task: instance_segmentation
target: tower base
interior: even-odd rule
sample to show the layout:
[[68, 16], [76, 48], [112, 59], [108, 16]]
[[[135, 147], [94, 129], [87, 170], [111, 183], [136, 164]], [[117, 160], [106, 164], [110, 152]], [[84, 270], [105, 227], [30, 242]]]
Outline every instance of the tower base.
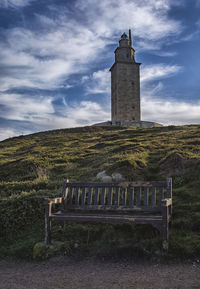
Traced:
[[127, 121], [108, 121], [100, 123], [95, 124], [92, 126], [113, 126], [128, 127], [132, 126], [136, 127], [147, 128], [157, 127], [161, 127], [164, 125], [155, 122], [145, 121], [131, 121], [125, 120]]

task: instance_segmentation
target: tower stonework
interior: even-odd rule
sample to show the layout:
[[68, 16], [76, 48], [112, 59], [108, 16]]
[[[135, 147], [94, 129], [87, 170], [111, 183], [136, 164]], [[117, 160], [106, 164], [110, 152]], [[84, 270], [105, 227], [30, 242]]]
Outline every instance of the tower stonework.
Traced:
[[129, 37], [124, 33], [121, 37], [119, 42], [119, 46], [115, 51], [115, 62], [110, 69], [111, 73], [111, 105], [112, 125], [127, 125], [131, 123], [137, 122], [141, 120], [140, 105], [140, 63], [135, 62], [135, 51], [132, 45], [131, 35], [131, 31], [129, 29]]

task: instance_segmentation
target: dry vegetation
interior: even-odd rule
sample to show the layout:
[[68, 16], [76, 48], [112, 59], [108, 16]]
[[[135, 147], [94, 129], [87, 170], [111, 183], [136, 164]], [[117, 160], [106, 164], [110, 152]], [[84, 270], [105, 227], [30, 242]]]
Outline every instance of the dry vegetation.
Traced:
[[[0, 241], [0, 254], [24, 257], [30, 257], [34, 243], [43, 240], [43, 217], [44, 211], [42, 200], [45, 196], [57, 196], [61, 193], [62, 180], [67, 177], [72, 181], [95, 181], [98, 172], [105, 170], [108, 175], [116, 172], [122, 174], [126, 180], [161, 180], [170, 175], [173, 179], [174, 195], [173, 224], [170, 230], [170, 244], [168, 256], [177, 258], [200, 258], [200, 125], [178, 127], [174, 126], [147, 129], [125, 128], [106, 128], [90, 127], [60, 130], [40, 133], [8, 139], [0, 143], [0, 229], [2, 233]], [[91, 225], [69, 224], [67, 230], [58, 234], [57, 238], [67, 240], [66, 245], [68, 253], [73, 247], [86, 248], [97, 253], [107, 255], [111, 254], [146, 255], [151, 256], [157, 254], [160, 247], [160, 237], [158, 232], [153, 228], [146, 226], [114, 225], [101, 225], [95, 226]]]

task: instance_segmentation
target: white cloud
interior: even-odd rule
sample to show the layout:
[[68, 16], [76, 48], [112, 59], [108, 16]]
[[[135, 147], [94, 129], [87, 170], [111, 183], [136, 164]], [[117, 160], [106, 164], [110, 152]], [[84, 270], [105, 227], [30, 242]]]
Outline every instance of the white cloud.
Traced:
[[[41, 96], [37, 96], [37, 99], [29, 97], [28, 95], [22, 96], [19, 94], [1, 94], [1, 102], [3, 106], [1, 113], [1, 117], [10, 121], [18, 121], [18, 129], [11, 129], [7, 128], [0, 131], [0, 138], [3, 139], [21, 134], [25, 134], [37, 131], [70, 127], [74, 127], [88, 125], [108, 120], [110, 117], [110, 110], [108, 106], [104, 107], [99, 104], [95, 102], [89, 101], [82, 101], [79, 103], [75, 102], [69, 105], [66, 101], [63, 101], [63, 104], [60, 108], [59, 114], [56, 113], [52, 105], [53, 97]], [[26, 128], [30, 126], [30, 130]], [[25, 121], [26, 125], [23, 125]], [[5, 134], [2, 132], [5, 131]]]
[[153, 121], [167, 125], [174, 124], [172, 125], [195, 124], [200, 124], [200, 102], [195, 103], [195, 104], [182, 101], [178, 101], [173, 99], [166, 100], [158, 97], [143, 96], [141, 105], [142, 107], [142, 120]]
[[[18, 130], [10, 129], [0, 128], [0, 141], [4, 140], [5, 139], [19, 135], [20, 135], [20, 132]], [[29, 133], [28, 131], [27, 133]]]
[[179, 72], [182, 70], [182, 67], [177, 65], [156, 64], [155, 64], [151, 65], [143, 65], [141, 68], [141, 82], [146, 83], [144, 82], [149, 82], [153, 80], [170, 77]]
[[48, 115], [50, 119], [50, 115], [54, 113], [54, 109], [52, 105], [52, 97], [50, 97], [36, 96], [36, 98], [32, 98], [27, 95], [13, 94], [0, 94], [1, 102], [1, 106], [2, 104], [3, 108], [1, 112], [1, 117], [5, 119], [11, 120], [26, 121], [33, 121], [33, 122], [37, 121], [37, 119], [41, 120], [47, 118]]
[[[148, 121], [152, 121], [167, 125], [200, 124], [200, 101], [194, 102], [194, 103], [181, 100], [177, 100], [174, 98], [169, 98], [165, 91], [165, 87], [162, 81], [163, 78], [170, 77], [179, 72], [182, 68], [175, 65], [172, 66], [161, 64], [158, 65], [146, 66], [144, 70], [142, 75], [143, 81], [141, 84], [141, 104], [142, 120]], [[150, 82], [156, 80], [156, 82]]]
[[110, 95], [111, 91], [110, 90], [110, 76], [111, 78], [110, 72], [108, 68], [94, 72], [91, 76], [83, 76], [82, 81], [84, 84], [85, 82], [86, 92], [89, 94], [106, 94]]
[[156, 51], [151, 51], [151, 54], [155, 54], [155, 55], [163, 57], [173, 57], [177, 55], [178, 53], [175, 51], [166, 51], [154, 50]]
[[200, 0], [196, 0], [196, 7], [198, 7], [199, 9], [200, 5]]
[[[114, 42], [114, 35], [118, 38], [121, 32], [128, 27], [134, 27], [133, 36], [139, 36], [141, 49], [147, 50], [156, 45], [158, 48], [163, 39], [167, 36], [177, 34], [182, 30], [179, 22], [168, 18], [168, 12], [170, 8], [170, 0], [165, 0], [137, 1], [121, 0], [117, 1], [77, 0], [75, 3], [77, 13], [81, 13], [82, 20], [78, 19], [63, 6], [63, 9], [52, 6], [56, 13], [56, 17], [48, 17], [44, 15], [35, 14], [35, 23], [40, 25], [40, 30], [36, 31], [22, 28], [7, 29], [4, 35], [7, 40], [8, 45], [2, 44], [0, 52], [0, 64], [5, 71], [6, 69], [6, 76], [2, 75], [0, 84], [2, 90], [23, 86], [30, 87], [35, 87], [45, 89], [53, 89], [60, 86], [71, 74], [88, 72], [95, 62], [107, 57], [107, 46]], [[16, 5], [21, 6], [32, 1], [18, 0], [11, 0], [9, 1], [3, 1], [4, 5]], [[151, 45], [146, 45], [146, 41], [151, 42]]]
[[76, 104], [72, 106], [68, 106], [66, 110], [66, 116], [68, 121], [67, 123], [71, 122], [71, 126], [78, 126], [89, 125], [100, 122], [105, 121], [110, 119], [110, 112], [109, 108], [101, 106], [101, 105], [95, 102], [87, 101], [83, 101], [79, 103], [81, 104]]
[[60, 23], [60, 27], [56, 27], [56, 30], [45, 34], [31, 31], [21, 28], [12, 29], [7, 31], [7, 35], [9, 47], [3, 47], [0, 51], [0, 63], [2, 74], [0, 82], [1, 86], [1, 90], [5, 90], [18, 87], [32, 87], [46, 89], [53, 89], [60, 86], [71, 74], [84, 72], [90, 69], [89, 63], [92, 63], [99, 52], [106, 44], [100, 38], [98, 39], [86, 28], [77, 24], [72, 27], [64, 23]]
[[179, 22], [168, 18], [168, 13], [170, 9], [170, 4], [171, 4], [169, 0], [159, 0], [161, 1], [153, 0], [150, 1], [144, 0], [139, 1], [135, 0], [117, 0], [119, 1], [112, 0], [108, 1], [88, 0], [78, 0], [76, 5], [77, 9], [79, 9], [87, 16], [89, 24], [95, 32], [99, 35], [104, 35], [108, 37], [113, 34], [119, 33], [121, 31], [130, 27], [134, 28], [133, 34], [142, 38], [154, 40], [158, 40], [170, 35], [173, 35], [180, 32], [181, 28]]
[[0, 0], [0, 7], [8, 8], [10, 7], [15, 8], [27, 6], [32, 2], [36, 0]]

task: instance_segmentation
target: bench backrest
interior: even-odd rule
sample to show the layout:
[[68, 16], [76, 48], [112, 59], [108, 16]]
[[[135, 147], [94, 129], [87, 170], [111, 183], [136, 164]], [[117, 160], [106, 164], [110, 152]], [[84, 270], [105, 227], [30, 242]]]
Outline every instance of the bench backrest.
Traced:
[[161, 211], [161, 203], [162, 199], [168, 198], [172, 198], [172, 181], [170, 177], [166, 181], [138, 182], [109, 183], [81, 183], [69, 182], [64, 179], [62, 194], [64, 209], [99, 210], [133, 210], [156, 211]]

